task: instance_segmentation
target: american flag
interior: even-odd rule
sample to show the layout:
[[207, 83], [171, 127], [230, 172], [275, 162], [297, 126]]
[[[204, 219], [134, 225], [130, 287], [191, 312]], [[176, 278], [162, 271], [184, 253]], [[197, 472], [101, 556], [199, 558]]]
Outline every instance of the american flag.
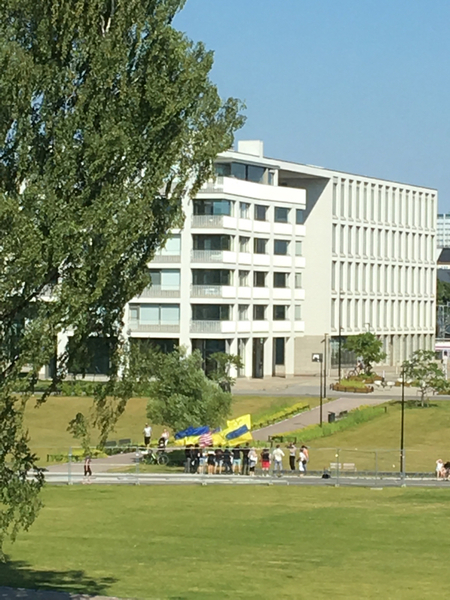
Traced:
[[200, 436], [199, 441], [201, 447], [206, 447], [212, 445], [212, 434], [209, 432]]

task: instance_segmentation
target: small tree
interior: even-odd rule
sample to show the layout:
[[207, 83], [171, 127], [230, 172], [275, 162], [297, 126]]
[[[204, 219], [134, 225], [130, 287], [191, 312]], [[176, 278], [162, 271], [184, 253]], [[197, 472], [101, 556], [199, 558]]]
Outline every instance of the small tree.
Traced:
[[372, 364], [380, 362], [386, 358], [386, 354], [382, 350], [382, 342], [378, 339], [376, 335], [370, 332], [366, 332], [355, 336], [348, 337], [344, 345], [345, 348], [355, 353], [356, 357], [361, 357], [364, 364], [364, 371], [369, 376], [372, 372]]
[[233, 368], [237, 369], [242, 368], [243, 364], [241, 359], [238, 355], [234, 355], [221, 352], [217, 352], [210, 355], [209, 360], [214, 363], [214, 369], [209, 374], [210, 379], [217, 382], [223, 391], [230, 392], [236, 380], [231, 374], [231, 369]]
[[416, 350], [411, 359], [403, 363], [403, 370], [404, 376], [411, 379], [416, 382], [419, 388], [421, 397], [421, 406], [424, 406], [429, 400], [429, 394], [449, 390], [449, 383], [446, 379], [441, 366], [436, 359], [434, 351], [420, 350]]
[[155, 423], [168, 426], [176, 431], [184, 429], [189, 426], [196, 426], [209, 425], [215, 427], [223, 423], [230, 412], [232, 397], [230, 393], [223, 391], [216, 381], [209, 379], [202, 368], [202, 354], [197, 350], [188, 356], [184, 348], [180, 348], [167, 355], [160, 355], [159, 371], [149, 384], [149, 393], [150, 397], [147, 407], [147, 417]]

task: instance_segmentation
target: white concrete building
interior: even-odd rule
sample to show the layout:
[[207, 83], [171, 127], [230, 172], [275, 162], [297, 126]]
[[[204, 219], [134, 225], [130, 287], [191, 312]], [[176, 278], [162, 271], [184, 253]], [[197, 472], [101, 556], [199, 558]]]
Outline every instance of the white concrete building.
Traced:
[[129, 303], [126, 313], [127, 331], [132, 338], [149, 338], [164, 349], [169, 349], [175, 345], [184, 345], [190, 350], [199, 349], [205, 357], [218, 350], [240, 355], [244, 364], [241, 376], [258, 377], [295, 372], [295, 342], [304, 332], [302, 306], [305, 296], [302, 282], [305, 265], [303, 254], [304, 224], [305, 190], [280, 186], [278, 180], [278, 162], [263, 158], [262, 142], [239, 142], [238, 152], [226, 152], [217, 159], [217, 180], [205, 185], [194, 201], [185, 205], [185, 225], [182, 231], [176, 230], [165, 247], [150, 265], [153, 285]]
[[303, 310], [305, 325], [305, 336], [296, 344], [296, 366], [302, 372], [307, 365], [312, 351], [319, 351], [321, 341], [326, 333], [330, 335], [332, 355], [336, 357], [339, 336], [353, 335], [369, 330], [377, 334], [383, 342], [388, 364], [396, 365], [418, 348], [434, 349], [436, 310], [435, 300], [436, 286], [435, 239], [436, 231], [437, 191], [432, 189], [329, 170], [323, 168], [280, 162], [279, 184], [305, 189], [307, 193], [306, 225], [307, 231], [304, 244], [306, 266], [304, 279], [305, 299]]
[[167, 244], [150, 265], [153, 285], [128, 304], [125, 315], [126, 331], [131, 338], [147, 338], [167, 351], [176, 345], [184, 345], [190, 350], [198, 348], [205, 357], [218, 350], [240, 355], [244, 363], [241, 376], [258, 377], [286, 374], [318, 373], [318, 366], [310, 361], [312, 353], [323, 352], [325, 334], [330, 341], [328, 356], [336, 366], [338, 340], [369, 330], [381, 337], [387, 356], [387, 364], [396, 365], [418, 348], [433, 349], [436, 317], [435, 297], [436, 275], [435, 249], [437, 200], [436, 190], [263, 157], [262, 141], [241, 141], [237, 151], [224, 152], [216, 161], [217, 179], [203, 187], [196, 199], [184, 206], [186, 217], [183, 231], [175, 230]]
[[450, 213], [441, 213], [437, 215], [437, 245], [436, 243], [438, 249], [446, 248], [450, 248]]

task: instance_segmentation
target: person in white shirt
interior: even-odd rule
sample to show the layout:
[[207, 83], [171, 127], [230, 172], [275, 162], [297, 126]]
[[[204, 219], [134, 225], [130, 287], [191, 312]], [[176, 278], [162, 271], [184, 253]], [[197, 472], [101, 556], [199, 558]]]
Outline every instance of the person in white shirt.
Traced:
[[165, 427], [163, 431], [161, 434], [160, 441], [161, 439], [165, 447], [167, 447], [168, 442], [170, 435], [170, 434], [166, 428]]
[[298, 462], [299, 464], [299, 468], [300, 476], [303, 476], [306, 470], [306, 468], [307, 458], [303, 448], [303, 446], [300, 450]]
[[250, 476], [254, 476], [255, 474], [255, 468], [258, 460], [258, 456], [254, 447], [249, 452], [248, 458], [249, 462], [249, 470]]
[[282, 460], [285, 455], [279, 444], [278, 444], [272, 454], [274, 461], [274, 471], [273, 469], [274, 474], [278, 472], [280, 476], [282, 472]]
[[147, 422], [146, 424], [143, 431], [144, 437], [144, 444], [147, 449], [150, 444], [152, 432], [152, 428]]

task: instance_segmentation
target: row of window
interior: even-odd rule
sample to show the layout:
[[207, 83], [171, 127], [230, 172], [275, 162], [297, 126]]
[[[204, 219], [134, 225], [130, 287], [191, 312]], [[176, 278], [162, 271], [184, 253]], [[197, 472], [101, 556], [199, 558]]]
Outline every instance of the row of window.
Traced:
[[435, 206], [436, 196], [426, 192], [404, 189], [382, 184], [372, 184], [365, 182], [341, 179], [340, 183], [334, 182], [332, 199], [333, 215], [345, 218], [351, 218], [390, 223], [401, 223], [407, 226], [421, 226], [427, 228], [432, 228], [434, 223]]
[[[277, 223], [291, 223], [291, 214], [294, 210], [286, 207], [271, 207], [267, 205], [254, 204], [252, 213], [252, 204], [249, 202], [239, 202], [239, 217], [243, 219], [251, 219], [252, 215], [254, 220], [259, 221], [266, 221], [270, 220], [270, 212], [273, 208], [273, 221]], [[193, 212], [194, 216], [235, 216], [235, 202], [223, 199], [197, 199], [193, 201]], [[299, 225], [304, 224], [305, 216], [305, 209], [295, 209], [295, 220], [295, 224]]]
[[[234, 279], [235, 271], [227, 269], [192, 269], [192, 284], [199, 286], [230, 286], [234, 285]], [[180, 290], [180, 269], [150, 269], [151, 283], [152, 287], [156, 287], [165, 290]], [[278, 288], [286, 288], [290, 287], [290, 281], [291, 273], [285, 272], [274, 272], [272, 282], [273, 287]], [[252, 282], [254, 287], [267, 287], [269, 271], [253, 271]], [[250, 271], [246, 270], [238, 270], [238, 282], [240, 287], [248, 287], [250, 284]], [[302, 288], [302, 273], [298, 272], [293, 274], [295, 288]]]
[[[193, 236], [193, 249], [203, 251], [234, 251], [234, 236], [222, 234], [197, 234]], [[252, 247], [254, 254], [269, 254], [269, 239], [256, 237], [252, 238], [245, 236], [239, 236], [239, 252], [249, 253]], [[296, 256], [302, 256], [302, 241], [291, 242], [287, 240], [275, 239], [273, 241], [272, 250], [274, 255], [290, 255], [291, 251], [291, 245], [293, 245]]]
[[331, 314], [332, 318], [331, 327], [337, 331], [340, 327], [344, 330], [359, 330], [368, 328], [378, 331], [384, 328], [404, 328], [413, 330], [415, 328], [432, 328], [434, 308], [432, 301], [400, 300], [348, 299], [339, 301], [333, 298]]
[[370, 256], [387, 259], [396, 257], [412, 261], [419, 260], [434, 262], [434, 247], [435, 239], [433, 235], [409, 232], [397, 231], [355, 226], [339, 225], [333, 224], [332, 233], [332, 252], [340, 254]]
[[[180, 304], [131, 304], [129, 308], [130, 313], [130, 321], [144, 325], [168, 325], [179, 324], [180, 320]], [[233, 306], [228, 304], [223, 305], [205, 304], [196, 304], [191, 306], [192, 310], [192, 320], [197, 321], [228, 321], [233, 319]], [[289, 320], [290, 307], [287, 305], [273, 305], [271, 317], [274, 321]], [[268, 305], [253, 305], [252, 310], [253, 320], [267, 320], [268, 316]], [[250, 305], [238, 305], [238, 321], [246, 321], [250, 319]], [[301, 320], [301, 305], [295, 305], [293, 315], [295, 320]]]
[[435, 291], [435, 272], [433, 268], [361, 263], [349, 263], [332, 261], [331, 282], [333, 291], [344, 290], [351, 292], [372, 292], [397, 294], [401, 293], [420, 294], [428, 294], [433, 295]]

